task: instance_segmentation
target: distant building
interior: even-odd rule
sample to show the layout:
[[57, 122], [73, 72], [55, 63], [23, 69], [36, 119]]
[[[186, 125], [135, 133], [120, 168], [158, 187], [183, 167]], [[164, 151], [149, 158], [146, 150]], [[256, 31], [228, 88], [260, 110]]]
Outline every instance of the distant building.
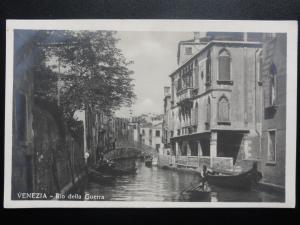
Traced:
[[146, 124], [141, 126], [140, 131], [141, 129], [141, 138], [142, 144], [149, 146], [156, 150], [157, 153], [163, 154], [162, 132], [162, 121], [159, 121], [161, 122], [150, 124]]
[[163, 144], [162, 140], [163, 132], [162, 134], [163, 118], [164, 114], [144, 114], [142, 115], [137, 117], [133, 117], [131, 118], [130, 127], [132, 128], [133, 134], [133, 138], [135, 142], [153, 148], [151, 149], [155, 149], [157, 153], [159, 153], [163, 154]]

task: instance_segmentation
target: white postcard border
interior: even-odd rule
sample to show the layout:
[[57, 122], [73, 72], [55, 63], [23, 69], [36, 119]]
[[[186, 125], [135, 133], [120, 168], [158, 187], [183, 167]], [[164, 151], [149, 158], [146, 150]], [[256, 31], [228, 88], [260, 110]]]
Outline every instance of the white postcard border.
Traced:
[[[243, 207], [248, 208], [258, 207], [267, 208], [295, 208], [296, 150], [297, 92], [297, 54], [298, 26], [297, 21], [278, 21], [222, 20], [7, 20], [6, 31], [6, 85], [5, 108], [5, 155], [4, 184], [4, 208], [61, 208], [65, 207], [84, 208], [116, 208], [123, 207], [144, 208], [189, 208], [202, 207], [209, 208], [213, 207], [232, 208], [239, 208]], [[69, 201], [43, 200], [39, 201], [31, 200], [11, 200], [12, 151], [12, 111], [13, 81], [13, 33], [14, 29], [55, 30], [105, 30], [128, 31], [173, 31], [188, 32], [199, 31], [250, 32], [277, 33], [287, 33], [287, 74], [286, 139], [286, 201], [283, 203], [254, 202], [256, 203], [244, 202], [236, 202], [232, 203], [226, 202], [150, 202], [138, 201], [134, 202], [108, 201]]]

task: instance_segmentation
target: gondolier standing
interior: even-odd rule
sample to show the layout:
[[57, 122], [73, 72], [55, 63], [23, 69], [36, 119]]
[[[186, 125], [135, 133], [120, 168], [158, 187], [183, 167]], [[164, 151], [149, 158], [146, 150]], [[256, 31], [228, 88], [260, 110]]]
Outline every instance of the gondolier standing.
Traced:
[[200, 183], [201, 181], [203, 188], [203, 190], [207, 189], [208, 185], [208, 182], [207, 177], [209, 174], [213, 174], [212, 172], [208, 170], [206, 165], [203, 165], [203, 167], [201, 173], [201, 179]]

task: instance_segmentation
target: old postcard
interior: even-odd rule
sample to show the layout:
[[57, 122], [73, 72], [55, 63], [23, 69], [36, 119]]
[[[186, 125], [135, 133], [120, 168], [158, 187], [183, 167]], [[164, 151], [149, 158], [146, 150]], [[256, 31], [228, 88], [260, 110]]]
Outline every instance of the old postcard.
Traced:
[[295, 207], [296, 131], [297, 75], [297, 21], [221, 21], [197, 20], [8, 20], [6, 55], [5, 183], [4, 204], [7, 208], [60, 207]]

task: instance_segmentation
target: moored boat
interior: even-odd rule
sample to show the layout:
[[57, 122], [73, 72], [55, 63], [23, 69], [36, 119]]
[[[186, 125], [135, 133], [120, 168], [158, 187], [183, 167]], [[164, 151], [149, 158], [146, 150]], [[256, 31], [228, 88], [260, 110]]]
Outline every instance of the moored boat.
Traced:
[[137, 169], [135, 166], [135, 164], [130, 166], [117, 166], [115, 162], [110, 161], [108, 164], [108, 162], [104, 162], [98, 163], [97, 167], [97, 171], [107, 174], [112, 175], [120, 175], [135, 174], [137, 170]]
[[152, 167], [152, 159], [147, 159], [145, 162], [145, 166], [150, 167]]
[[261, 178], [262, 177], [260, 172], [258, 172], [256, 166], [252, 166], [254, 167], [248, 171], [242, 173], [236, 174], [228, 174], [217, 172], [212, 173], [214, 174], [209, 174], [207, 175], [207, 179], [208, 183], [213, 185], [239, 189], [249, 190], [255, 185], [256, 185]]
[[109, 183], [113, 181], [114, 179], [114, 177], [110, 175], [102, 173], [96, 170], [92, 169], [88, 169], [88, 177], [91, 181], [95, 182], [104, 183]]
[[115, 168], [111, 168], [108, 172], [111, 174], [118, 175], [125, 175], [132, 174], [136, 174], [137, 170], [137, 168], [133, 167], [132, 168], [120, 169]]

